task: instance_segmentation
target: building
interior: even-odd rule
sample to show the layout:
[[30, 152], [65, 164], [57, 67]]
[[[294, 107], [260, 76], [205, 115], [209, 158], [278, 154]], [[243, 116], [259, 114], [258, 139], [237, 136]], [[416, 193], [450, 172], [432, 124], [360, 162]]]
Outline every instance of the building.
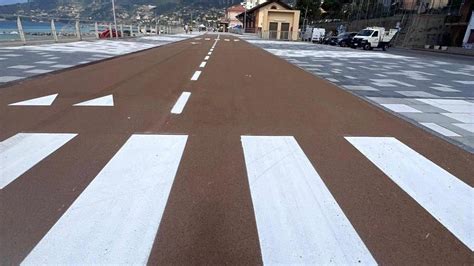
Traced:
[[225, 19], [228, 24], [228, 28], [229, 27], [243, 26], [243, 24], [238, 18], [237, 20], [237, 16], [246, 10], [244, 6], [240, 5], [235, 5], [226, 9]]
[[237, 18], [246, 25], [244, 27], [246, 32], [255, 33], [265, 39], [298, 40], [298, 33], [300, 13], [300, 10], [295, 10], [290, 6], [280, 0], [269, 0], [250, 9], [238, 15]]

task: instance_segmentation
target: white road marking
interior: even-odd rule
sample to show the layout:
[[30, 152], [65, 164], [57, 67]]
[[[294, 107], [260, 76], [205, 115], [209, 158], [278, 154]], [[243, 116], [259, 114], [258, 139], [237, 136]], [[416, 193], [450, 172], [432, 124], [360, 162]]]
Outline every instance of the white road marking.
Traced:
[[474, 81], [453, 81], [461, 84], [470, 85], [474, 85]]
[[445, 136], [452, 137], [459, 137], [460, 135], [450, 130], [435, 123], [429, 123], [425, 122], [427, 123], [419, 123], [421, 124], [426, 127], [427, 127], [436, 132]]
[[9, 82], [21, 79], [25, 78], [24, 77], [14, 76], [0, 76], [0, 82]]
[[442, 113], [442, 115], [447, 116], [451, 118], [459, 121], [465, 123], [469, 123], [474, 124], [474, 115], [465, 113]]
[[204, 68], [206, 66], [207, 62], [203, 62], [200, 64], [200, 68]]
[[444, 99], [415, 99], [426, 104], [454, 113], [465, 113], [474, 115], [474, 103], [469, 102], [464, 100]]
[[42, 74], [52, 72], [53, 70], [37, 69], [31, 69], [33, 70], [29, 70], [25, 71], [25, 73], [38, 74]]
[[54, 65], [50, 67], [57, 68], [69, 68], [74, 66], [72, 65], [60, 64], [56, 64], [58, 65]]
[[210, 57], [209, 56], [205, 56], [204, 60], [207, 60], [205, 61], [209, 60]]
[[34, 63], [38, 64], [55, 64], [58, 62], [54, 61], [39, 61]]
[[183, 92], [173, 107], [171, 111], [171, 113], [176, 114], [181, 114], [191, 94], [190, 92]]
[[320, 264], [376, 264], [374, 259], [316, 171], [296, 141], [293, 137], [242, 136], [241, 138], [257, 226], [263, 260], [263, 264], [315, 265]]
[[212, 52], [208, 52], [208, 55], [212, 55]]
[[380, 104], [386, 108], [398, 113], [420, 113], [422, 112], [410, 106], [403, 104]]
[[22, 69], [22, 70], [34, 68], [36, 66], [26, 65], [14, 65], [16, 66], [11, 66], [7, 68], [16, 69]]
[[211, 39], [209, 38], [205, 38], [206, 41], [209, 41]]
[[114, 102], [113, 95], [109, 95], [105, 96], [97, 98], [87, 101], [76, 104], [73, 105], [76, 106], [114, 106]]
[[346, 89], [353, 90], [370, 91], [379, 91], [379, 90], [370, 86], [359, 86], [347, 85], [342, 86], [346, 88]]
[[463, 129], [472, 133], [474, 133], [474, 123], [455, 123], [452, 125], [454, 125], [458, 127]]
[[196, 71], [192, 77], [191, 80], [194, 81], [198, 80], [201, 74], [201, 71]]
[[461, 91], [457, 90], [447, 87], [440, 86], [438, 87], [432, 86], [434, 87], [429, 87], [432, 89], [444, 92], [459, 92]]
[[402, 85], [408, 87], [415, 87], [414, 85], [410, 84], [400, 81], [392, 79], [371, 79], [372, 83], [377, 86], [384, 87], [399, 87], [399, 85]]
[[0, 143], [0, 189], [2, 189], [12, 182], [31, 168], [65, 144], [78, 134], [65, 134], [53, 133], [49, 134], [35, 133], [20, 133]]
[[188, 136], [170, 135], [132, 135], [119, 151], [114, 156], [62, 216], [25, 259], [22, 264], [138, 264], [142, 265], [146, 264], [149, 256], [186, 143]]
[[396, 139], [389, 137], [346, 137], [347, 140], [382, 171], [393, 181], [458, 238], [462, 242], [472, 250], [474, 249], [474, 189], [451, 174]]
[[434, 95], [430, 93], [423, 91], [395, 91], [395, 92], [403, 95], [409, 97], [420, 97], [431, 98], [435, 98], [439, 96], [435, 95]]
[[32, 99], [14, 103], [8, 105], [11, 106], [51, 106], [54, 101], [58, 95], [59, 94], [53, 94], [51, 95], [45, 96]]

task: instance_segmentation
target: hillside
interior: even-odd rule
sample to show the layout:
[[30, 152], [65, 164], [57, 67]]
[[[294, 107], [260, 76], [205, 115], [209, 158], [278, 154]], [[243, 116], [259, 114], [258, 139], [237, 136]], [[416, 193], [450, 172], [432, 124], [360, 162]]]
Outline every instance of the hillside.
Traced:
[[[40, 14], [43, 16], [78, 18], [98, 20], [111, 20], [110, 4], [110, 0], [30, 0], [29, 3], [0, 6], [0, 14], [17, 14], [38, 16]], [[125, 21], [130, 20], [148, 6], [156, 6], [157, 8], [153, 10], [153, 14], [159, 15], [189, 9], [201, 10], [210, 9], [221, 9], [229, 5], [240, 3], [240, 0], [115, 0], [119, 18]]]

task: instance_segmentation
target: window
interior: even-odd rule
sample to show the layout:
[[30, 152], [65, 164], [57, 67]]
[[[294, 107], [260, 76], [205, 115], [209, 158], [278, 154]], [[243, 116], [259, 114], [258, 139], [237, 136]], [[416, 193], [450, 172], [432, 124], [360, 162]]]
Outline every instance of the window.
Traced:
[[360, 31], [357, 35], [362, 36], [370, 36], [373, 32], [373, 30], [364, 30]]
[[270, 7], [272, 8], [270, 9], [276, 9], [278, 8], [274, 5]]
[[378, 31], [374, 31], [373, 35], [371, 36], [374, 37], [378, 37]]

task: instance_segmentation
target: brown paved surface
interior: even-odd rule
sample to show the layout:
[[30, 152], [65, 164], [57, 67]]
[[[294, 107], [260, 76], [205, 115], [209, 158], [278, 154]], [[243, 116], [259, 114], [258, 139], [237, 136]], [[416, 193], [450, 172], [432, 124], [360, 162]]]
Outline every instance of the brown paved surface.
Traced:
[[[240, 135], [289, 135], [295, 137], [377, 262], [384, 264], [473, 264], [472, 252], [343, 138], [346, 136], [390, 136], [398, 139], [471, 186], [474, 186], [474, 159], [473, 155], [373, 106], [340, 89], [245, 42], [224, 41], [222, 36], [199, 80], [189, 81], [214, 41], [203, 41], [193, 46], [190, 40], [57, 74], [53, 74], [0, 89], [0, 140], [4, 140], [20, 132], [41, 132], [80, 133], [77, 137], [0, 191], [0, 263], [7, 265], [20, 263], [133, 133], [188, 134], [189, 138], [149, 260], [149, 264], [262, 264], [260, 248], [240, 140]], [[51, 107], [12, 107], [7, 104], [59, 92], [59, 96]], [[71, 107], [76, 103], [114, 93], [115, 107]], [[170, 110], [182, 91], [191, 91], [192, 95], [181, 115], [171, 115]]]

